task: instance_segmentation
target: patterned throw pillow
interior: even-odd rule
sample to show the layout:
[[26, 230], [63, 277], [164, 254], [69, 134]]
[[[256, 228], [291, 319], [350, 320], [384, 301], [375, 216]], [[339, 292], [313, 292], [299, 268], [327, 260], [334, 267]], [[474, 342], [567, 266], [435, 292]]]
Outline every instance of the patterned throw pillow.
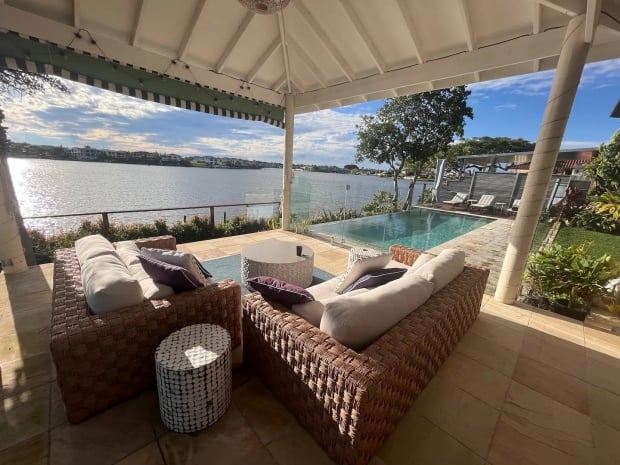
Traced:
[[340, 284], [336, 287], [335, 292], [339, 294], [342, 294], [344, 290], [369, 271], [384, 268], [391, 259], [391, 255], [389, 254], [383, 254], [373, 257], [363, 258], [356, 260], [351, 268], [344, 276]]
[[259, 292], [265, 297], [282, 304], [290, 308], [294, 304], [310, 302], [314, 301], [314, 297], [302, 287], [268, 276], [258, 276], [247, 280], [248, 286], [255, 291]]
[[165, 284], [173, 288], [177, 292], [181, 292], [195, 289], [204, 285], [199, 281], [185, 268], [142, 255], [138, 255], [144, 269], [154, 281]]
[[383, 268], [385, 269], [374, 270], [367, 273], [358, 279], [352, 284], [345, 288], [342, 292], [344, 294], [362, 288], [372, 288], [377, 287], [399, 278], [408, 270], [404, 268]]

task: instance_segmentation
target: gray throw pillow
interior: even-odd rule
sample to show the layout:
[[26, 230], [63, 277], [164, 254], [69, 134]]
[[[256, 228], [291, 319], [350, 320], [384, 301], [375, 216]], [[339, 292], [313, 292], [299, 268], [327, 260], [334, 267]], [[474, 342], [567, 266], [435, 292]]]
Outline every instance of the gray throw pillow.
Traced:
[[405, 268], [383, 268], [385, 269], [373, 270], [368, 272], [358, 279], [352, 284], [345, 288], [341, 293], [344, 294], [358, 289], [367, 288], [372, 288], [377, 287], [399, 278], [408, 270]]

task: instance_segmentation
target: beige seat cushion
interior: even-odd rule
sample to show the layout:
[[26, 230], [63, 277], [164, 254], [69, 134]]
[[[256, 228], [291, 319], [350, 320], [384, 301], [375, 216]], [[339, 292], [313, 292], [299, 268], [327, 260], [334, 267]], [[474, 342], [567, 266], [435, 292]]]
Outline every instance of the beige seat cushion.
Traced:
[[437, 293], [447, 285], [464, 270], [465, 255], [464, 251], [456, 249], [445, 249], [439, 255], [412, 272], [412, 274], [422, 277], [433, 283], [434, 287], [433, 294]]
[[93, 314], [101, 314], [129, 306], [140, 304], [144, 298], [141, 286], [137, 280], [131, 276], [130, 272], [120, 258], [115, 254], [104, 254], [90, 259], [81, 267], [83, 288], [86, 300]]
[[[319, 327], [322, 316], [326, 305], [336, 299], [343, 298], [338, 294], [335, 295], [326, 299], [292, 305], [291, 310], [296, 314], [300, 316], [313, 325]], [[361, 288], [350, 292], [346, 294], [348, 296], [361, 294], [369, 290], [365, 288]]]
[[421, 305], [430, 297], [433, 290], [433, 284], [420, 276], [407, 274], [402, 277], [364, 293], [356, 295], [345, 294], [327, 304], [320, 322], [320, 329], [341, 343], [355, 350], [360, 350], [374, 341], [402, 319]]
[[144, 297], [150, 300], [162, 299], [174, 294], [174, 289], [168, 285], [154, 281], [144, 269], [138, 257], [140, 250], [134, 241], [123, 241], [116, 243], [116, 251], [128, 269], [130, 273], [139, 283], [142, 289]]

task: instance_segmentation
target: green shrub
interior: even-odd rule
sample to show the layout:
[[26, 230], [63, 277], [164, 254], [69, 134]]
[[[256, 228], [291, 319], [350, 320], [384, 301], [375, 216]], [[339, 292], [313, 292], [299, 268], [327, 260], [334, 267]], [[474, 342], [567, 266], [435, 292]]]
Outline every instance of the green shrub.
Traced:
[[588, 254], [589, 244], [576, 245], [565, 247], [555, 244], [535, 254], [531, 257], [526, 270], [525, 279], [535, 294], [546, 297], [551, 300], [562, 299], [568, 299], [571, 308], [580, 302], [591, 303], [594, 297], [606, 295], [605, 285], [618, 270], [609, 255], [605, 254], [599, 257], [593, 257]]
[[374, 196], [372, 200], [367, 204], [362, 207], [363, 212], [369, 215], [383, 214], [397, 211], [398, 209], [397, 205], [394, 204], [393, 196], [390, 192], [384, 191], [378, 191]]
[[614, 220], [608, 215], [600, 214], [592, 205], [587, 207], [574, 216], [570, 223], [571, 226], [575, 227], [579, 227], [593, 231], [615, 234], [620, 234], [620, 222]]

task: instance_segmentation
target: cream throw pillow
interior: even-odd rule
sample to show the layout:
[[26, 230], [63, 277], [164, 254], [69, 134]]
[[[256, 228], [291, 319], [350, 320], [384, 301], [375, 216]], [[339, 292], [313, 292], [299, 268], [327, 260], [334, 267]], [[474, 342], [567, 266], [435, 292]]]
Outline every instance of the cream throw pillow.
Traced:
[[139, 283], [142, 289], [145, 298], [152, 300], [162, 299], [174, 294], [174, 289], [168, 285], [154, 281], [144, 269], [138, 257], [140, 253], [140, 249], [134, 241], [123, 241], [116, 243], [116, 250], [121, 259], [127, 267], [130, 273]]
[[88, 260], [102, 255], [111, 254], [117, 255], [115, 249], [111, 242], [99, 234], [89, 236], [79, 239], [75, 242], [75, 246], [78, 262], [82, 265]]
[[[316, 300], [315, 301], [292, 305], [291, 310], [296, 314], [303, 318], [314, 326], [319, 328], [323, 312], [324, 314], [325, 305], [342, 297], [338, 295], [320, 301]], [[347, 296], [356, 295], [368, 292], [367, 288], [362, 288], [350, 292], [346, 294]]]
[[422, 277], [411, 274], [407, 274], [402, 277], [364, 293], [360, 295], [353, 295], [345, 294], [327, 304], [320, 322], [320, 329], [341, 343], [353, 349], [358, 351], [369, 345], [405, 317], [425, 302], [430, 297], [433, 290], [433, 284]]
[[411, 274], [423, 277], [434, 284], [433, 294], [437, 293], [447, 285], [461, 273], [464, 269], [465, 255], [464, 251], [456, 249], [445, 249], [439, 255], [417, 269]]
[[335, 292], [339, 294], [350, 285], [366, 273], [371, 270], [381, 269], [385, 267], [391, 259], [391, 255], [389, 254], [382, 254], [375, 257], [364, 258], [356, 260], [350, 270], [345, 274], [341, 283], [336, 287]]
[[435, 258], [435, 256], [430, 254], [424, 253], [420, 255], [419, 255], [415, 262], [412, 265], [406, 273], [406, 274], [410, 274], [413, 273], [422, 266], [429, 262], [430, 261]]

